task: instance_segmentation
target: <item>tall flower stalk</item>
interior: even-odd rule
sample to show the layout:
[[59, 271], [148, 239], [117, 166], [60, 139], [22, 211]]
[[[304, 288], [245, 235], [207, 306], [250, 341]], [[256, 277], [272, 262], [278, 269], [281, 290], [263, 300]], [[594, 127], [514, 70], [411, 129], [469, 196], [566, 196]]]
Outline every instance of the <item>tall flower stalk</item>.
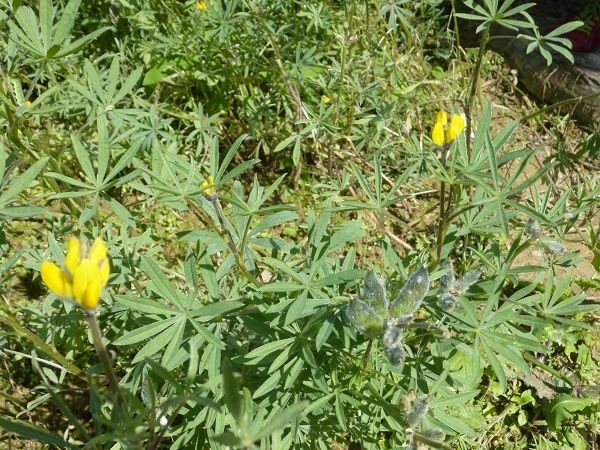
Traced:
[[[447, 111], [439, 111], [436, 116], [436, 121], [433, 127], [431, 135], [433, 143], [441, 150], [441, 163], [444, 170], [446, 169], [448, 153], [452, 144], [463, 131], [465, 124], [464, 118], [457, 114], [453, 114], [449, 123]], [[442, 180], [440, 183], [439, 218], [436, 245], [436, 260], [440, 261], [445, 236], [449, 223], [449, 212], [451, 207], [452, 197], [451, 192], [446, 202], [446, 183]]]
[[96, 351], [109, 382], [110, 388], [114, 395], [115, 399], [120, 399], [119, 383], [109, 355], [103, 342], [102, 335], [96, 316], [97, 309], [102, 291], [106, 286], [110, 273], [110, 266], [107, 248], [103, 240], [99, 237], [89, 247], [87, 239], [72, 237], [67, 241], [67, 250], [64, 264], [62, 268], [50, 261], [44, 261], [40, 269], [42, 280], [54, 295], [74, 302], [84, 309]]

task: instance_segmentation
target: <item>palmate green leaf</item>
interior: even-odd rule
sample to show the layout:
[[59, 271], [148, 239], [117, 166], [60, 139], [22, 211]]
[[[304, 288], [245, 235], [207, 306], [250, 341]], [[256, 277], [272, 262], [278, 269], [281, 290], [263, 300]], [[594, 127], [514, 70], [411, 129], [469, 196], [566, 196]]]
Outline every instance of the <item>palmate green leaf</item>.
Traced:
[[298, 350], [296, 345], [292, 344], [292, 345], [285, 347], [279, 354], [272, 362], [267, 371], [268, 374], [271, 374], [281, 368], [283, 365], [288, 363], [292, 354], [296, 354]]
[[[107, 93], [113, 104], [120, 102], [126, 96], [132, 92], [135, 86], [138, 82], [140, 78], [143, 71], [143, 67], [138, 67], [132, 72], [122, 84], [120, 90], [115, 94], [113, 94], [113, 85], [109, 77], [109, 83], [107, 87]], [[119, 61], [119, 58], [115, 56], [115, 60]]]
[[316, 411], [328, 410], [331, 409], [330, 401], [337, 393], [333, 392], [320, 397], [313, 401], [305, 408], [303, 412], [303, 416], [308, 416], [311, 412]]
[[363, 191], [371, 201], [373, 204], [377, 205], [378, 203], [376, 196], [371, 190], [368, 182], [362, 173], [363, 172], [353, 164], [351, 164], [351, 168], [357, 180]]
[[[574, 58], [573, 54], [571, 50], [572, 46], [571, 42], [567, 39], [565, 39], [563, 43], [562, 41], [559, 45], [549, 42], [547, 44], [551, 49], [565, 57], [570, 63], [574, 64]], [[554, 39], [559, 39], [558, 37]]]
[[285, 321], [285, 325], [288, 325], [298, 320], [311, 314], [313, 310], [312, 306], [308, 304], [307, 299], [308, 294], [307, 290], [304, 290], [293, 300], [286, 314]]
[[[308, 285], [310, 281], [309, 277], [305, 274], [301, 272], [298, 272], [292, 267], [285, 262], [278, 259], [269, 257], [265, 257], [261, 261], [269, 267], [274, 269], [274, 273], [281, 273], [286, 274], [295, 280], [302, 285]], [[261, 289], [268, 289], [269, 284], [261, 287]]]
[[296, 291], [304, 289], [304, 285], [291, 282], [272, 282], [268, 284], [261, 286], [260, 289], [261, 292], [279, 292], [279, 293]]
[[544, 38], [548, 38], [555, 37], [568, 33], [583, 26], [585, 22], [579, 21], [573, 21], [571, 22], [567, 22], [552, 30], [548, 33], [544, 35]]
[[80, 166], [88, 180], [92, 181], [96, 179], [96, 174], [93, 168], [91, 160], [89, 156], [89, 150], [85, 148], [81, 141], [76, 135], [72, 135], [71, 138], [73, 149]]
[[102, 114], [97, 116], [96, 122], [98, 139], [97, 150], [97, 169], [95, 181], [97, 186], [103, 185], [105, 180], [104, 178], [107, 171], [110, 159], [110, 147], [108, 133], [108, 126], [106, 116]]
[[471, 164], [478, 163], [480, 159], [486, 158], [483, 149], [486, 144], [486, 136], [490, 128], [492, 116], [492, 107], [490, 102], [485, 102], [475, 133], [473, 144], [473, 161], [467, 161], [466, 164]]

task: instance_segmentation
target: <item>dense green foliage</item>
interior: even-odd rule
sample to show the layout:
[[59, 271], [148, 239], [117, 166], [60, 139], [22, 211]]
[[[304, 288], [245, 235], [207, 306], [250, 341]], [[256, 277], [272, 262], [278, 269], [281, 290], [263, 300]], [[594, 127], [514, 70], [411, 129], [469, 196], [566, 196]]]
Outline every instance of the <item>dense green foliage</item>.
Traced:
[[[595, 272], [579, 276], [576, 267], [583, 262], [599, 270], [598, 177], [569, 167], [553, 151], [541, 165], [542, 147], [523, 144], [522, 126], [535, 126], [492, 106], [480, 84], [490, 71], [502, 71], [485, 51], [490, 25], [535, 30], [524, 37], [547, 58], [569, 56], [568, 42], [555, 34], [542, 36], [522, 7], [512, 1], [444, 2], [440, 0], [290, 1], [60, 0], [2, 1], [1, 8], [0, 157], [0, 353], [3, 371], [0, 399], [0, 437], [14, 448], [23, 448], [26, 439], [61, 448], [151, 449], [238, 448], [392, 449], [397, 448], [583, 448], [598, 436], [598, 333], [592, 325], [597, 306], [587, 293], [600, 286]], [[113, 269], [96, 315], [50, 293], [39, 279], [40, 264], [47, 259], [63, 264], [65, 242], [72, 236], [105, 240]], [[466, 114], [466, 130], [436, 148], [429, 136], [439, 110]], [[479, 22], [480, 52], [460, 49], [453, 26], [458, 19]], [[552, 183], [571, 169], [571, 185]], [[119, 387], [110, 384], [113, 365]]]

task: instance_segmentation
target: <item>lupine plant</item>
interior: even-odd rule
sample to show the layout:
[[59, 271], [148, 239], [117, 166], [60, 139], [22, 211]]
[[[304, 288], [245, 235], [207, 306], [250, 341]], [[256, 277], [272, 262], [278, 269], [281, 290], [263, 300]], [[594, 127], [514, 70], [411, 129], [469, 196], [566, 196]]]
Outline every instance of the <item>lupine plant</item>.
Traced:
[[[597, 243], [598, 179], [587, 170], [569, 173], [569, 183], [553, 183], [565, 168], [528, 138], [560, 118], [546, 113], [543, 125], [523, 118], [541, 115], [496, 107], [479, 97], [505, 72], [485, 50], [490, 26], [517, 27], [536, 42], [531, 51], [567, 51], [555, 33], [543, 39], [526, 12], [531, 5], [499, 0], [461, 3], [462, 13], [435, 1], [236, 1], [0, 1], [0, 323], [0, 447], [120, 449], [380, 449], [581, 448], [596, 438], [600, 417], [594, 391], [598, 377], [596, 315], [597, 276], [578, 267], [600, 268]], [[474, 55], [458, 46], [458, 18], [479, 23], [481, 45]]]

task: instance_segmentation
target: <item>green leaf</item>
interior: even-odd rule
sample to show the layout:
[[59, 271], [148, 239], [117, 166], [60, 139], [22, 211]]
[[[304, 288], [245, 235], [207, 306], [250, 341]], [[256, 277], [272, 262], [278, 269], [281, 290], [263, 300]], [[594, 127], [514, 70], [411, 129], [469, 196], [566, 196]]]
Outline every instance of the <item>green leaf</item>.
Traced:
[[301, 416], [308, 404], [309, 403], [303, 401], [285, 409], [273, 412], [271, 420], [265, 425], [255, 437], [255, 441], [270, 435], [275, 431], [283, 429], [291, 422], [296, 420]]
[[141, 262], [141, 267], [151, 281], [150, 288], [160, 296], [177, 304], [179, 304], [177, 300], [178, 294], [176, 290], [172, 287], [167, 278], [156, 263], [147, 257], [142, 255]]
[[275, 389], [280, 385], [280, 381], [282, 377], [281, 370], [274, 373], [270, 374], [260, 386], [256, 390], [252, 396], [253, 400], [259, 398], [267, 394]]
[[69, 443], [60, 437], [50, 433], [43, 429], [19, 420], [9, 419], [3, 416], [0, 416], [0, 428], [9, 433], [13, 433], [28, 439], [32, 439], [61, 448], [76, 449], [79, 447]]
[[327, 252], [329, 253], [340, 249], [349, 242], [355, 242], [361, 239], [365, 235], [365, 231], [362, 228], [362, 222], [358, 220], [354, 220], [346, 222], [345, 224], [332, 235]]
[[40, 27], [41, 35], [44, 45], [46, 52], [51, 46], [51, 37], [53, 14], [53, 6], [51, 0], [41, 0], [39, 4], [39, 11]]
[[564, 421], [569, 419], [575, 415], [574, 413], [581, 411], [595, 403], [594, 399], [585, 398], [577, 398], [563, 393], [555, 397], [546, 408], [546, 418], [550, 431], [557, 431], [561, 426]]
[[490, 347], [487, 343], [486, 339], [482, 336], [480, 340], [485, 353], [492, 368], [498, 379], [500, 386], [501, 391], [504, 392], [506, 391], [507, 385], [506, 375], [502, 366], [500, 362]]
[[171, 325], [144, 345], [132, 360], [132, 364], [134, 364], [157, 353], [168, 345], [172, 341], [174, 334], [178, 331], [174, 328], [181, 324], [182, 317], [176, 317]]
[[95, 30], [87, 35], [62, 48], [56, 53], [55, 58], [62, 58], [78, 51], [82, 48], [87, 44], [98, 37], [106, 31], [113, 28], [109, 26], [107, 26]]
[[233, 311], [238, 310], [246, 306], [243, 302], [237, 301], [220, 301], [203, 306], [193, 310], [189, 313], [191, 317], [206, 317], [211, 318], [218, 315], [222, 315], [229, 312]]
[[162, 304], [150, 299], [131, 295], [121, 295], [115, 296], [115, 300], [119, 303], [127, 307], [131, 310], [137, 311], [148, 314], [158, 314], [171, 316], [179, 313], [179, 311], [175, 310], [168, 306]]
[[[242, 143], [249, 135], [243, 134], [237, 138], [228, 151], [228, 152], [220, 163], [219, 168], [217, 172], [214, 176], [215, 183], [220, 182], [231, 161], [237, 152]], [[216, 163], [220, 162], [217, 159]]]
[[177, 365], [175, 360], [178, 352], [180, 350], [187, 322], [185, 317], [180, 317], [178, 321], [168, 331], [170, 335], [170, 339], [161, 359], [161, 363], [166, 369], [173, 370]]
[[174, 317], [172, 318], [166, 319], [155, 322], [125, 333], [112, 343], [115, 345], [131, 345], [142, 341], [159, 333], [174, 324], [180, 317]]
[[61, 17], [56, 26], [53, 39], [51, 46], [59, 46], [69, 37], [74, 24], [81, 1], [82, 0], [70, 0], [61, 12]]
[[25, 41], [30, 46], [30, 50], [33, 49], [36, 56], [45, 57], [44, 45], [40, 38], [37, 18], [34, 11], [29, 6], [21, 6], [16, 12], [15, 17], [24, 33]]
[[45, 166], [49, 159], [49, 157], [44, 157], [33, 164], [22, 174], [19, 176], [6, 187], [0, 195], [0, 206], [5, 205], [11, 201], [30, 185], [40, 172]]
[[297, 339], [293, 337], [271, 342], [258, 347], [243, 356], [247, 360], [266, 357], [274, 352], [283, 348], [294, 342]]
[[318, 352], [326, 342], [334, 329], [334, 318], [333, 314], [329, 314], [327, 318], [323, 322], [316, 336], [315, 341], [315, 347]]

